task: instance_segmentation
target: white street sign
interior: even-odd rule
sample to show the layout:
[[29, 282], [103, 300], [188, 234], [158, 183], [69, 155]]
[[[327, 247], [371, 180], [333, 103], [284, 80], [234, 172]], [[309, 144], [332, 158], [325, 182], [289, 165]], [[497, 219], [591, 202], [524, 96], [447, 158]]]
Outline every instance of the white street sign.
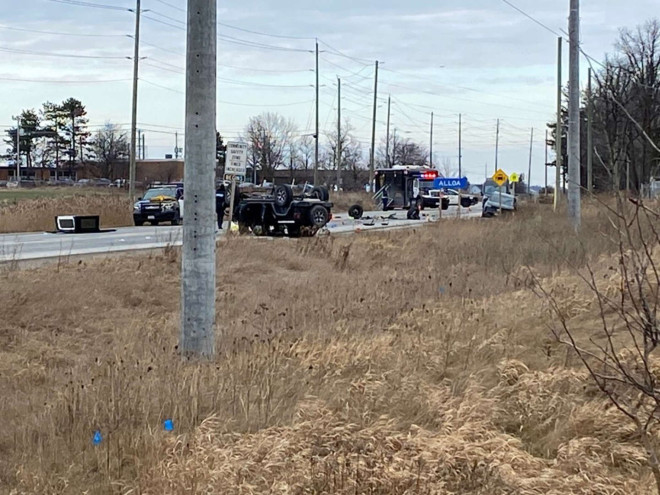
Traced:
[[226, 150], [225, 175], [246, 176], [247, 158], [247, 144], [238, 142], [228, 142]]

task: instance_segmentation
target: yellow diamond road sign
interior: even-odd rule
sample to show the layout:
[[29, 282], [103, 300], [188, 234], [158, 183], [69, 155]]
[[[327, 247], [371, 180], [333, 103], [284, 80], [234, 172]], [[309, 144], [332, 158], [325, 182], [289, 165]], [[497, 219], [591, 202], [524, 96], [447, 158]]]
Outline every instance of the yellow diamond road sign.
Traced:
[[512, 173], [509, 177], [510, 182], [515, 183], [519, 182], [520, 177], [518, 173]]
[[508, 178], [507, 174], [502, 170], [500, 169], [492, 176], [492, 180], [499, 186], [501, 186], [505, 184]]

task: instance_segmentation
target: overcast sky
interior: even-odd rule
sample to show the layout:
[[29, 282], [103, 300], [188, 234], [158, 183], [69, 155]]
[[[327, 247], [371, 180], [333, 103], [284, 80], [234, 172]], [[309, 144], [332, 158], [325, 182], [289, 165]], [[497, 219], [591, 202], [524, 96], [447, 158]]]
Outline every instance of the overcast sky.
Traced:
[[[501, 118], [499, 165], [507, 172], [526, 172], [531, 127], [534, 131], [532, 183], [543, 184], [545, 123], [554, 118], [557, 33], [567, 29], [569, 0], [510, 0], [515, 5], [545, 25], [549, 31], [500, 0], [337, 0], [320, 3], [298, 0], [219, 1], [218, 130], [229, 139], [239, 137], [249, 117], [264, 111], [278, 112], [296, 121], [300, 135], [314, 132], [314, 38], [319, 38], [321, 83], [320, 122], [322, 132], [336, 127], [336, 76], [342, 77], [342, 110], [368, 155], [373, 94], [374, 60], [380, 60], [377, 141], [385, 138], [388, 94], [392, 99], [391, 123], [401, 135], [429, 144], [430, 112], [435, 112], [433, 148], [435, 162], [449, 161], [456, 167], [458, 151], [458, 113], [463, 115], [463, 164], [465, 173], [472, 181], [482, 180], [486, 163], [490, 174], [495, 162], [495, 122]], [[123, 9], [136, 7], [132, 0], [88, 0], [84, 2], [121, 8], [117, 10], [74, 5], [78, 0], [21, 0], [0, 0], [3, 16], [0, 25], [0, 124], [3, 130], [13, 125], [12, 118], [25, 108], [39, 108], [43, 102], [76, 97], [86, 105], [93, 130], [109, 121], [128, 129], [130, 121], [134, 14]], [[138, 121], [146, 136], [148, 158], [158, 158], [173, 152], [177, 131], [181, 147], [184, 141], [185, 0], [142, 0], [143, 20]], [[582, 0], [583, 49], [598, 60], [612, 50], [620, 27], [633, 28], [651, 18], [658, 5], [657, 0]]]

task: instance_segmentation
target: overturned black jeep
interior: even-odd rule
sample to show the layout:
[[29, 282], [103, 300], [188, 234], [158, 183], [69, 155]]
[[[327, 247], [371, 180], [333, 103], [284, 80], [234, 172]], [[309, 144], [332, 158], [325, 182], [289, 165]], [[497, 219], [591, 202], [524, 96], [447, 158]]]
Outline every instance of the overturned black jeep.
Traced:
[[302, 193], [295, 195], [291, 186], [284, 184], [274, 187], [270, 193], [263, 194], [242, 192], [236, 195], [233, 215], [239, 227], [239, 233], [244, 234], [252, 233], [257, 236], [270, 236], [309, 237], [313, 236], [328, 223], [332, 216], [331, 210], [333, 205], [329, 200], [329, 193], [325, 187], [315, 187], [310, 190], [303, 189]]

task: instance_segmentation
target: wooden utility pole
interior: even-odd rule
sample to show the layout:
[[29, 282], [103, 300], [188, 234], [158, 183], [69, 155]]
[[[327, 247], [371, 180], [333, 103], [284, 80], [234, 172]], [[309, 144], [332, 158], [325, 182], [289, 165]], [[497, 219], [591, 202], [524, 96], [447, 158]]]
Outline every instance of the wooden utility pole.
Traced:
[[315, 62], [316, 84], [315, 86], [316, 90], [316, 101], [315, 124], [315, 150], [314, 173], [314, 184], [317, 185], [318, 181], [319, 155], [319, 47], [318, 40], [316, 40], [315, 49]]
[[131, 144], [129, 170], [129, 197], [131, 201], [135, 200], [136, 161], [137, 144], [137, 115], [138, 93], [139, 54], [140, 32], [141, 0], [136, 0], [136, 5], [135, 14], [136, 18], [134, 42], [133, 73], [132, 115], [131, 120]]
[[561, 196], [561, 178], [563, 163], [563, 132], [562, 109], [562, 64], [563, 40], [560, 36], [558, 39], [557, 72], [557, 106], [556, 137], [555, 142], [556, 158], [555, 185], [553, 207], [555, 212], [558, 208]]
[[459, 114], [459, 119], [458, 142], [458, 164], [459, 178], [462, 178], [462, 114]]
[[547, 127], [545, 131], [544, 152], [544, 158], [545, 180], [545, 184], [544, 189], [546, 198], [548, 195], [548, 132]]
[[500, 124], [500, 120], [498, 119], [497, 118], [496, 135], [496, 140], [495, 161], [495, 171], [496, 173], [499, 169], [498, 165], [499, 145]]
[[388, 96], [388, 105], [387, 118], [386, 141], [386, 167], [390, 167], [390, 157], [389, 153], [390, 143], [390, 122], [391, 100], [391, 96]]
[[435, 113], [431, 112], [430, 131], [430, 135], [429, 160], [430, 168], [433, 168], [433, 132], [434, 118], [434, 114]]
[[374, 173], [375, 151], [375, 142], [376, 124], [377, 112], [378, 78], [378, 71], [379, 63], [377, 60], [375, 63], [374, 95], [373, 110], [372, 130], [371, 147], [370, 161], [369, 172], [369, 187], [372, 188], [374, 183]]
[[21, 180], [20, 165], [21, 162], [20, 157], [20, 142], [21, 120], [20, 114], [17, 118], [16, 139], [16, 178], [18, 184]]
[[587, 143], [587, 189], [590, 195], [593, 193], [593, 110], [592, 77], [592, 70], [590, 66], [588, 70], [588, 104], [587, 108], [588, 116]]
[[342, 145], [341, 126], [341, 80], [338, 76], [338, 104], [337, 127], [337, 144], [336, 149], [337, 155], [336, 159], [337, 175], [337, 190], [339, 191], [341, 184]]
[[529, 154], [529, 163], [528, 167], [527, 186], [527, 195], [531, 194], [531, 172], [532, 164], [533, 144], [534, 132], [534, 128], [532, 128], [531, 131], [530, 143]]
[[187, 9], [186, 113], [185, 147], [186, 151], [186, 165], [184, 169], [185, 195], [185, 221], [183, 225], [182, 267], [181, 332], [180, 350], [184, 356], [214, 357], [215, 349], [215, 298], [216, 294], [215, 243], [216, 212], [215, 207], [216, 118], [217, 22], [217, 4], [206, 0], [188, 0]]
[[580, 76], [579, 72], [580, 62], [580, 39], [579, 28], [580, 24], [579, 13], [579, 0], [570, 0], [570, 18], [569, 22], [570, 52], [569, 97], [569, 127], [568, 146], [569, 150], [568, 177], [568, 211], [571, 222], [575, 230], [579, 230], [581, 222], [581, 168], [580, 145]]

